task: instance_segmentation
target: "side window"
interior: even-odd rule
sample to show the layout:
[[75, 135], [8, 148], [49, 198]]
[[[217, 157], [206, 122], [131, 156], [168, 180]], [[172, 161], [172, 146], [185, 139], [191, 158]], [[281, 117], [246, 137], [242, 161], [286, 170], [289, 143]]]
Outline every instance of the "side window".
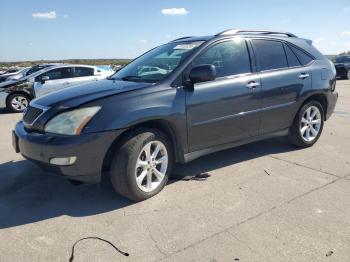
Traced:
[[286, 57], [282, 43], [278, 41], [266, 40], [257, 39], [253, 40], [254, 45], [258, 59], [261, 71], [268, 70], [287, 68], [288, 66]]
[[63, 67], [65, 68], [60, 68], [51, 70], [46, 72], [39, 76], [39, 78], [42, 78], [44, 76], [48, 76], [49, 78], [49, 80], [56, 80], [60, 79], [71, 78], [72, 76], [72, 68], [68, 67]]
[[298, 48], [297, 48], [293, 46], [291, 46], [291, 48], [293, 51], [297, 56], [302, 65], [306, 65], [313, 61], [313, 58], [311, 57], [303, 51]]
[[297, 57], [290, 48], [287, 44], [284, 44], [284, 46], [287, 57], [289, 67], [294, 67], [299, 66], [301, 65]]
[[94, 68], [84, 67], [75, 67], [74, 73], [74, 77], [78, 77], [93, 76], [94, 74]]
[[207, 64], [211, 64], [215, 66], [217, 73], [217, 77], [223, 77], [227, 76], [240, 74], [247, 73], [251, 72], [250, 60], [248, 51], [246, 41], [242, 39], [238, 40], [232, 40], [219, 43], [211, 47], [198, 56], [193, 63], [194, 67], [195, 66]]

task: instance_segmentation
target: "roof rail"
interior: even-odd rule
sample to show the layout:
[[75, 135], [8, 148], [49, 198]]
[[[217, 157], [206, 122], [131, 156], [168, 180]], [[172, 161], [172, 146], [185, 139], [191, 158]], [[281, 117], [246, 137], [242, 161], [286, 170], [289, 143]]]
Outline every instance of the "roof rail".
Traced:
[[172, 42], [185, 39], [193, 37], [194, 36], [185, 36], [187, 37], [183, 37], [175, 39], [170, 42]]
[[230, 29], [221, 32], [215, 35], [215, 36], [224, 35], [243, 34], [245, 33], [250, 34], [254, 34], [277, 35], [285, 35], [289, 37], [297, 37], [297, 36], [291, 33], [287, 32], [283, 32], [264, 30], [257, 30], [239, 29]]

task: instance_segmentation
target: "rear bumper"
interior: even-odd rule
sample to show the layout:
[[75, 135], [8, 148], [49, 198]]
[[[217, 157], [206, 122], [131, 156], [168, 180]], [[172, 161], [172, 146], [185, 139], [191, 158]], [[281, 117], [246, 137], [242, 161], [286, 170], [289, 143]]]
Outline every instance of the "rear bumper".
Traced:
[[[116, 130], [105, 132], [85, 134], [77, 136], [61, 136], [49, 134], [42, 134], [34, 132], [27, 132], [22, 122], [18, 122], [14, 131], [14, 146], [24, 157], [33, 162], [49, 173], [59, 175], [71, 179], [87, 182], [99, 182], [101, 179], [102, 167], [105, 156], [110, 146], [117, 137], [121, 134], [123, 130]], [[63, 166], [50, 164], [50, 159], [55, 158], [62, 158], [65, 157], [76, 157], [75, 163], [71, 165]]]
[[325, 120], [328, 120], [333, 113], [336, 105], [336, 103], [338, 99], [338, 93], [337, 91], [333, 91], [333, 92], [328, 93], [327, 102], [328, 100], [327, 114], [326, 112]]

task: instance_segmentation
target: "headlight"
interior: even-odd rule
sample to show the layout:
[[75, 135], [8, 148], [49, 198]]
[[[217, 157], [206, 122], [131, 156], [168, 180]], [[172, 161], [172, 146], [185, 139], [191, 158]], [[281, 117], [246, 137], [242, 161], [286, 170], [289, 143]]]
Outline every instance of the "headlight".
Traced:
[[45, 128], [45, 132], [68, 135], [79, 135], [87, 124], [95, 114], [99, 111], [101, 107], [97, 106], [93, 106], [95, 107], [90, 107], [78, 109], [62, 113], [58, 115], [53, 118], [46, 124]]

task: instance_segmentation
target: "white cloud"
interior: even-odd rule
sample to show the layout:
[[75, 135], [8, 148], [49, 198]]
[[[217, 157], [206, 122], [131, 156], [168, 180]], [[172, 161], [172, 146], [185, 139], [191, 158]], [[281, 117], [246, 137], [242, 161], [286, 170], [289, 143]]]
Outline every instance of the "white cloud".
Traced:
[[343, 31], [341, 34], [341, 36], [350, 36], [350, 31]]
[[163, 9], [161, 10], [162, 14], [170, 16], [181, 15], [185, 15], [189, 13], [189, 11], [184, 8], [169, 8], [167, 9]]
[[349, 12], [350, 10], [350, 6], [347, 6], [342, 9], [344, 12]]
[[142, 41], [140, 42], [146, 44], [147, 42], [147, 40], [143, 39], [139, 41]]
[[69, 15], [68, 14], [64, 14], [62, 17], [65, 19], [69, 18]]
[[33, 13], [32, 16], [33, 18], [44, 19], [56, 19], [57, 17], [56, 12], [54, 11], [50, 11], [52, 12], [40, 13], [41, 12], [37, 13]]
[[316, 44], [318, 44], [325, 40], [325, 38], [323, 37], [319, 37], [317, 38], [312, 41]]

